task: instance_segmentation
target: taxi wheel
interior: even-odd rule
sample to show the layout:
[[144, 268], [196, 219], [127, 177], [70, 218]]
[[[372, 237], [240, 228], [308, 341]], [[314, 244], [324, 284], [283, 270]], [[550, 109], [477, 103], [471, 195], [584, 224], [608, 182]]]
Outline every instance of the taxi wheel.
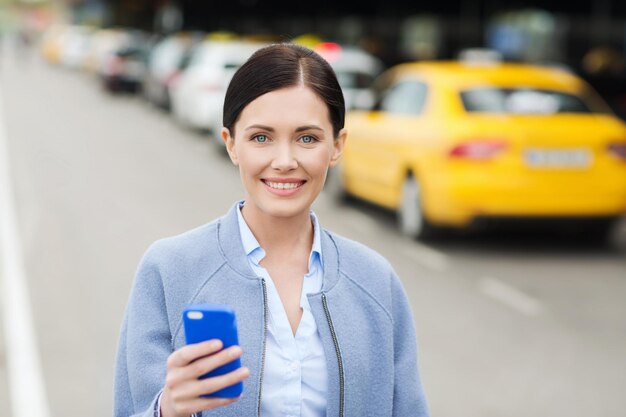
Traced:
[[343, 181], [341, 169], [341, 164], [329, 169], [324, 187], [324, 191], [336, 202], [342, 203], [348, 200], [348, 195], [345, 189]]
[[434, 227], [428, 221], [423, 214], [422, 203], [421, 188], [419, 182], [411, 176], [405, 179], [402, 189], [400, 204], [397, 213], [398, 225], [400, 230], [403, 235], [413, 238], [424, 239], [434, 237], [435, 233]]

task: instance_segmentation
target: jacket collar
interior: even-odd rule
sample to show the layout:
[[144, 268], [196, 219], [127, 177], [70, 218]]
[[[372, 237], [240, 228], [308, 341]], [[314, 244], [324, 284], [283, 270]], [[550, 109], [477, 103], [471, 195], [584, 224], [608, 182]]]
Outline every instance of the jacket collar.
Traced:
[[[239, 205], [238, 201], [224, 216], [219, 219], [217, 230], [217, 237], [219, 244], [219, 248], [223, 256], [231, 268], [244, 277], [252, 279], [258, 279], [258, 276], [250, 268], [240, 236], [237, 212]], [[322, 228], [320, 233], [321, 237], [321, 249], [323, 254], [324, 260], [323, 266], [324, 272], [322, 288], [322, 292], [330, 290], [336, 283], [339, 277], [338, 250], [334, 240], [330, 233]]]

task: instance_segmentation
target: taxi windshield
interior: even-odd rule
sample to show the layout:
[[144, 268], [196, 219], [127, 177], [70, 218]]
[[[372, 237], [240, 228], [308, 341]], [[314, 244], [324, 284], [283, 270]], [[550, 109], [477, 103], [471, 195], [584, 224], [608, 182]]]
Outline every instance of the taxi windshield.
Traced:
[[558, 113], [594, 113], [603, 112], [601, 108], [594, 108], [589, 101], [580, 96], [565, 92], [550, 90], [527, 88], [506, 88], [484, 87], [465, 90], [460, 93], [463, 106], [467, 112], [478, 112], [524, 114], [543, 114], [547, 115]]

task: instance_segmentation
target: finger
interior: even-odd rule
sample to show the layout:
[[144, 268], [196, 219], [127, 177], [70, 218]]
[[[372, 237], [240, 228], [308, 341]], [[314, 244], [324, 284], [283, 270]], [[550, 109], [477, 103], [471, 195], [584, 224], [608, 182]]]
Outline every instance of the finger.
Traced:
[[174, 386], [167, 379], [166, 386], [169, 389], [168, 394], [173, 401], [179, 404], [184, 403], [196, 398], [213, 393], [242, 381], [249, 377], [250, 373], [248, 367], [242, 367], [223, 375], [211, 377], [203, 379], [182, 380]]
[[198, 393], [198, 379], [192, 380], [184, 380], [175, 386], [168, 386], [169, 381], [165, 383], [168, 390], [168, 394], [172, 401], [176, 404], [185, 404], [199, 397]]
[[203, 342], [184, 346], [174, 352], [169, 356], [167, 364], [168, 368], [179, 367], [183, 367], [204, 356], [210, 355], [222, 349], [223, 345], [220, 339], [213, 339]]
[[220, 376], [211, 377], [198, 381], [198, 385], [193, 388], [193, 392], [198, 396], [210, 394], [214, 393], [222, 389], [243, 381], [250, 376], [250, 370], [246, 367], [242, 367]]
[[241, 356], [242, 352], [240, 346], [233, 346], [216, 353], [199, 359], [183, 367], [169, 367], [167, 371], [166, 380], [166, 384], [173, 389], [174, 387], [179, 386], [188, 381], [196, 381], [199, 377], [220, 367], [221, 366], [231, 362]]
[[203, 411], [225, 406], [233, 403], [239, 400], [242, 397], [230, 398], [222, 398], [214, 397], [212, 398], [198, 398], [191, 400], [187, 402], [183, 405], [177, 408], [180, 414], [189, 415]]
[[242, 349], [238, 346], [232, 346], [212, 355], [199, 359], [185, 367], [185, 372], [189, 372], [188, 377], [191, 378], [197, 378], [238, 358], [242, 356]]

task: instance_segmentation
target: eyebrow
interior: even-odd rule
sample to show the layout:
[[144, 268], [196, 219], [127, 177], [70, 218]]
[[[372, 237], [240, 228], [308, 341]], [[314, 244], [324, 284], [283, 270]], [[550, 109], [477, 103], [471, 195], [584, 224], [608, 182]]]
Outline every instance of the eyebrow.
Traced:
[[[258, 129], [265, 130], [270, 132], [274, 132], [276, 130], [275, 129], [269, 126], [256, 124], [253, 125], [249, 126], [244, 130]], [[320, 127], [316, 125], [306, 125], [298, 127], [295, 131], [300, 132], [310, 130], [318, 130], [322, 131], [324, 130]]]
[[310, 130], [318, 130], [322, 131], [324, 130], [320, 127], [316, 125], [306, 125], [304, 126], [298, 127], [296, 130], [296, 132], [300, 132]]
[[263, 125], [255, 124], [253, 125], [247, 126], [245, 130], [258, 129], [274, 132], [274, 129], [271, 127]]

